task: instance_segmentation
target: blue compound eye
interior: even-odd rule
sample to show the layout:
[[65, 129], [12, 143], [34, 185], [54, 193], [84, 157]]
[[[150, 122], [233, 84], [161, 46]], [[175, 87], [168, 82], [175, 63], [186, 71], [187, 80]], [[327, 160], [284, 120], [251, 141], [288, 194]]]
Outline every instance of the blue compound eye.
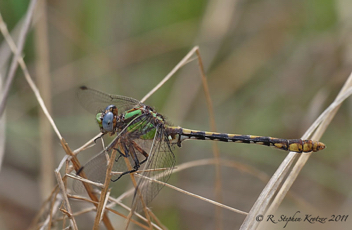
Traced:
[[113, 130], [113, 120], [114, 116], [112, 112], [107, 112], [104, 116], [102, 122], [103, 129], [108, 132], [112, 132]]
[[105, 108], [105, 112], [111, 112], [115, 115], [119, 114], [118, 113], [117, 107], [114, 105], [110, 105]]

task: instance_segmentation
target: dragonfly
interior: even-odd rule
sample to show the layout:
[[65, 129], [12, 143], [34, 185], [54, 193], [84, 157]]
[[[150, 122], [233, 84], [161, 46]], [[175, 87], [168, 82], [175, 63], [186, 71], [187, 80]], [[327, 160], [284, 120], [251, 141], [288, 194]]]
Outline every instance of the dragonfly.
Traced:
[[[145, 204], [148, 205], [155, 197], [163, 187], [163, 185], [147, 178], [155, 179], [163, 182], [167, 182], [175, 165], [175, 158], [174, 151], [176, 147], [181, 147], [181, 143], [186, 140], [192, 139], [197, 140], [207, 140], [238, 143], [255, 144], [274, 147], [281, 150], [301, 153], [321, 151], [326, 146], [321, 142], [312, 140], [292, 139], [286, 139], [262, 136], [232, 134], [194, 130], [171, 125], [165, 120], [164, 116], [157, 112], [151, 107], [135, 99], [129, 97], [104, 93], [97, 90], [82, 86], [78, 91], [78, 98], [82, 106], [91, 112], [97, 114], [95, 118], [101, 132], [101, 137], [107, 134], [114, 137], [110, 144], [103, 150], [93, 158], [86, 163], [77, 173], [78, 175], [84, 170], [89, 180], [103, 183], [105, 180], [107, 165], [106, 153], [110, 153], [115, 149], [119, 154], [114, 163], [113, 171], [121, 172], [112, 175], [111, 181], [115, 182], [125, 175], [132, 173], [139, 173], [141, 176], [137, 184], [137, 187], [142, 195]], [[127, 167], [125, 163], [121, 158], [127, 158], [131, 163], [132, 169]], [[136, 210], [140, 210], [141, 202], [137, 202], [137, 206]], [[136, 203], [135, 197], [132, 202]], [[140, 170], [143, 165], [143, 170]]]

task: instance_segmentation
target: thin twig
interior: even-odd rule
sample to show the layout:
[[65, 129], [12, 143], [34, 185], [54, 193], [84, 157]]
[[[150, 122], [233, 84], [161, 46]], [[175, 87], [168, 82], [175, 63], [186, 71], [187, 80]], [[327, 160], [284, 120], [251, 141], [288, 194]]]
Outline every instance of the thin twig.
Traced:
[[45, 211], [47, 204], [47, 203], [51, 202], [51, 199], [58, 190], [58, 185], [56, 185], [53, 189], [50, 195], [42, 204], [40, 209], [39, 210], [39, 211], [33, 220], [28, 229], [37, 229], [39, 228], [34, 226], [39, 224], [37, 223], [41, 217], [41, 216]]
[[107, 201], [107, 197], [106, 197], [108, 192], [109, 186], [111, 179], [111, 173], [113, 166], [115, 162], [116, 152], [118, 151], [114, 150], [113, 150], [110, 157], [108, 167], [107, 167], [105, 179], [104, 186], [101, 192], [99, 202], [97, 208], [97, 212], [95, 218], [93, 229], [96, 230], [100, 229], [99, 228], [99, 224], [101, 219], [101, 216], [105, 214], [103, 208], [104, 210], [104, 204], [106, 199]]
[[66, 204], [66, 208], [68, 213], [68, 217], [70, 218], [71, 223], [71, 227], [76, 230], [78, 230], [77, 224], [74, 217], [72, 215], [72, 210], [67, 196], [66, 189], [62, 180], [62, 179], [61, 175], [59, 171], [55, 170], [55, 173], [59, 187], [60, 187], [63, 198]]
[[[151, 229], [152, 224], [145, 202], [140, 190], [137, 185], [134, 175], [136, 175], [131, 173], [130, 175], [132, 183], [133, 183], [134, 187], [135, 194], [138, 194], [133, 198], [136, 199], [140, 199], [141, 204], [142, 202], [143, 210], [144, 212], [149, 226]], [[133, 205], [127, 218], [127, 221], [125, 226], [125, 230], [127, 230], [130, 222], [132, 219], [133, 213], [134, 215], [135, 208], [138, 202], [137, 200], [134, 200], [132, 205]], [[128, 170], [132, 170], [132, 167], [130, 163], [128, 158], [124, 158], [127, 166]], [[145, 167], [147, 165], [146, 163]]]
[[163, 80], [148, 93], [141, 99], [142, 104], [144, 102], [153, 94], [175, 74], [190, 58], [198, 48], [199, 47], [194, 47], [177, 65], [171, 70]]
[[102, 134], [100, 133], [98, 134], [83, 145], [75, 150], [73, 151], [74, 155], [76, 155], [80, 152], [95, 145], [95, 142], [94, 141], [98, 139], [100, 137], [101, 137]]
[[[281, 183], [288, 173], [295, 159], [299, 154], [290, 152], [281, 164], [264, 189], [253, 206], [251, 210], [245, 220], [242, 224], [240, 229], [256, 229], [260, 223], [254, 218], [260, 214], [262, 215], [266, 213], [269, 207], [269, 204], [277, 191]], [[302, 138], [304, 139], [308, 137], [312, 131], [320, 125], [327, 119], [327, 123], [332, 119], [331, 115], [333, 116], [336, 112], [342, 102], [348, 97], [352, 94], [352, 88], [346, 89], [346, 85], [350, 86], [352, 80], [349, 79], [346, 84], [341, 91], [345, 91], [343, 95], [339, 94], [334, 102], [321, 114], [307, 131], [305, 135]], [[297, 176], [297, 174], [303, 166], [307, 159], [307, 156], [301, 156], [302, 160], [297, 161], [299, 166], [294, 167], [294, 171], [290, 177], [289, 182], [285, 183], [285, 187], [279, 192], [277, 200], [274, 201], [272, 211], [274, 211], [285, 195]], [[321, 130], [318, 136], [313, 136], [319, 139], [322, 134]], [[324, 126], [328, 126], [325, 123]]]
[[[6, 114], [2, 115], [4, 116], [0, 116], [0, 171], [1, 173], [2, 163], [4, 158], [5, 152], [5, 142], [6, 138], [5, 134], [6, 122]], [[0, 89], [2, 89], [2, 77], [0, 73]]]
[[[209, 121], [211, 129], [211, 131], [216, 132], [216, 127], [215, 118], [212, 100], [211, 100], [207, 79], [205, 73], [202, 59], [200, 53], [199, 49], [197, 46], [196, 52], [198, 59], [202, 82], [203, 87], [206, 98], [207, 105], [209, 116]], [[215, 165], [215, 189], [214, 189], [216, 201], [222, 203], [222, 187], [221, 168], [219, 163], [220, 159], [220, 156], [218, 144], [215, 140], [212, 144], [212, 148], [213, 156], [216, 162]], [[216, 210], [217, 229], [222, 229], [222, 222], [223, 216], [222, 211], [217, 205]]]
[[[51, 102], [52, 94], [51, 86], [50, 69], [49, 65], [50, 59], [49, 51], [47, 22], [46, 1], [40, 0], [37, 5], [36, 12], [35, 37], [36, 59], [36, 73], [38, 88], [40, 91], [43, 98], [46, 102], [46, 107], [51, 114]], [[53, 135], [49, 135], [51, 132], [50, 124], [43, 113], [39, 111], [39, 124], [40, 146], [40, 161], [41, 159], [40, 167], [40, 185], [42, 200], [50, 194], [50, 190], [54, 185], [54, 179], [51, 174], [47, 173], [54, 171]], [[41, 110], [41, 108], [37, 109]]]
[[[71, 150], [66, 143], [64, 139], [62, 139], [61, 142], [61, 144], [63, 148], [67, 155], [68, 155], [71, 157], [71, 161], [76, 172], [81, 168], [81, 165], [77, 158]], [[98, 202], [99, 200], [96, 195], [92, 192], [92, 188], [89, 183], [82, 182], [89, 196], [92, 200], [93, 201]], [[107, 215], [104, 212], [103, 220], [105, 227], [110, 230], [114, 229]], [[80, 174], [81, 177], [86, 179], [87, 177], [84, 171], [84, 169]]]
[[[42, 108], [43, 111], [53, 128], [60, 140], [62, 139], [62, 137], [55, 124], [47, 109], [38, 89], [30, 76], [29, 72], [23, 59], [21, 56], [18, 56], [17, 61], [20, 65], [24, 73], [24, 75], [36, 97], [38, 102]], [[3, 34], [6, 41], [14, 54], [18, 53], [19, 51], [9, 33], [6, 26], [2, 20], [1, 13], [0, 16], [0, 29]]]
[[[109, 199], [112, 203], [109, 205], [118, 205], [130, 212], [131, 210], [132, 209], [128, 207], [128, 206], [124, 204], [118, 199], [112, 198], [114, 197], [109, 197]], [[148, 220], [138, 213], [134, 213], [136, 216], [145, 222], [148, 222]], [[152, 222], [152, 226], [157, 229], [161, 230], [163, 229], [159, 227], [159, 226]], [[135, 223], [138, 222], [132, 219], [130, 220], [134, 223]], [[126, 218], [127, 220], [127, 217]]]
[[[311, 153], [307, 154], [302, 154], [298, 160], [279, 191], [268, 210], [268, 213], [273, 213], [279, 206], [301, 170], [308, 160], [311, 154]], [[344, 101], [340, 99], [345, 99], [352, 94], [352, 72], [348, 80], [347, 80], [344, 86], [341, 90], [334, 102], [330, 105], [328, 109], [332, 111], [327, 114], [328, 117], [322, 121], [322, 123], [319, 127], [324, 126], [325, 128], [320, 130], [319, 128], [320, 132], [315, 132], [315, 135], [313, 135], [312, 139], [316, 140], [320, 139], [327, 126], [331, 121], [334, 116], [341, 105], [341, 103]]]
[[[98, 204], [99, 203], [88, 199], [87, 198], [75, 195], [68, 195], [68, 197], [73, 199], [80, 200], [90, 203], [94, 204], [96, 207]], [[121, 218], [127, 219], [127, 216], [120, 213], [115, 210], [108, 207], [110, 205], [107, 205], [105, 209], [117, 215], [123, 217]], [[78, 212], [72, 214], [73, 216], [77, 216], [91, 211], [94, 210], [96, 210], [95, 206], [94, 208], [87, 208], [86, 210]], [[149, 229], [149, 227], [142, 224], [132, 219], [131, 221], [135, 224], [145, 229]], [[118, 203], [122, 206], [128, 210], [130, 210], [126, 205], [125, 207], [122, 203]], [[140, 215], [138, 213], [137, 217], [138, 216], [145, 221], [148, 221]], [[160, 229], [157, 225], [153, 224], [153, 227]], [[113, 198], [109, 197], [107, 198], [110, 200], [114, 200]]]
[[[0, 117], [1, 117], [3, 113], [6, 106], [7, 99], [9, 91], [11, 87], [15, 74], [18, 64], [18, 59], [20, 58], [24, 45], [26, 38], [32, 19], [33, 14], [37, 1], [38, 0], [31, 0], [27, 11], [22, 29], [21, 29], [19, 37], [17, 46], [18, 48], [15, 53], [13, 49], [12, 51], [14, 54], [5, 84], [3, 90], [2, 96], [0, 104]], [[1, 12], [0, 15], [0, 24], [1, 30], [5, 38], [4, 27], [7, 32], [7, 29], [2, 17]], [[9, 36], [11, 35], [6, 35]]]
[[[46, 226], [49, 230], [51, 228], [52, 218], [54, 214], [55, 214], [58, 209], [58, 208], [62, 201], [62, 197], [60, 196], [54, 203], [53, 200], [50, 208], [50, 212], [43, 224], [41, 228], [39, 229], [44, 230]], [[56, 194], [58, 194], [57, 192]]]
[[66, 176], [76, 180], [80, 180], [79, 181], [91, 184], [97, 187], [104, 188], [104, 184], [92, 181], [88, 179], [86, 179], [82, 177], [74, 175], [68, 174], [66, 174]]
[[180, 192], [191, 196], [207, 202], [215, 205], [229, 210], [240, 214], [246, 215], [249, 213], [233, 208], [228, 206], [212, 200], [198, 195], [187, 191], [174, 186], [164, 182], [160, 181], [157, 180], [153, 178], [149, 178], [142, 175], [140, 175], [138, 176], [145, 178], [143, 179], [149, 180], [152, 182], [158, 183], [175, 190]]
[[[175, 170], [173, 170], [173, 173], [181, 171], [191, 167], [200, 166], [208, 164], [215, 164], [215, 160], [213, 159], [202, 159], [204, 160], [199, 160], [191, 162], [188, 162], [177, 166]], [[134, 191], [134, 187], [124, 193], [115, 200], [120, 201], [126, 197], [132, 195]], [[221, 159], [219, 163], [224, 165], [225, 166], [235, 167], [235, 164], [232, 162], [222, 160]], [[161, 177], [162, 173], [155, 175], [152, 179], [148, 177], [148, 180], [152, 180], [153, 182], [155, 181], [160, 184], [164, 184], [164, 182], [158, 181], [157, 179]], [[185, 191], [176, 187], [165, 183], [165, 184], [166, 186], [181, 192]], [[210, 203], [219, 203], [214, 201], [209, 200], [206, 198], [201, 197], [202, 200], [206, 201], [210, 201]], [[201, 196], [194, 195], [186, 191], [183, 193], [190, 195], [194, 197], [199, 197]], [[139, 174], [135, 174], [135, 175], [140, 177], [147, 178]], [[255, 175], [258, 174], [254, 172], [251, 174]], [[227, 206], [222, 204], [221, 204], [218, 206], [223, 207], [220, 205]], [[246, 167], [242, 167], [242, 169], [244, 168]]]

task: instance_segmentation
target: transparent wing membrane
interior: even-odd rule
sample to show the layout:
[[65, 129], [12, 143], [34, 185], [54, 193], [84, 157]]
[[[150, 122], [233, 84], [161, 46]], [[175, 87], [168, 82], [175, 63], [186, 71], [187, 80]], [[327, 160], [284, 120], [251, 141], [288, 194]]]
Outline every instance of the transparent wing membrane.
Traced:
[[[114, 127], [110, 130], [103, 127], [101, 129], [104, 134], [108, 133], [116, 135], [115, 139], [110, 143], [106, 149], [90, 160], [82, 168], [90, 180], [97, 182], [104, 183], [106, 177], [107, 163], [106, 152], [110, 155], [112, 151], [117, 151], [117, 156], [114, 162], [111, 181], [116, 181], [123, 176], [128, 174], [137, 172], [139, 175], [135, 176], [138, 180], [132, 205], [132, 210], [139, 212], [143, 210], [143, 204], [148, 205], [165, 185], [155, 182], [155, 180], [167, 183], [175, 164], [175, 157], [173, 151], [176, 144], [181, 148], [181, 142], [189, 139], [217, 141], [239, 143], [255, 144], [274, 147], [286, 151], [292, 151], [300, 153], [304, 152], [319, 151], [325, 148], [324, 144], [320, 142], [311, 140], [291, 139], [284, 139], [261, 136], [220, 133], [187, 129], [176, 126], [169, 126], [164, 120], [163, 116], [154, 111], [151, 107], [145, 105], [135, 99], [127, 97], [107, 94], [96, 90], [85, 87], [81, 87], [78, 93], [78, 97], [83, 107], [92, 112], [102, 111], [109, 105], [115, 105], [118, 110], [118, 114], [112, 119]], [[81, 182], [76, 181], [73, 186], [74, 190], [78, 192], [85, 190]], [[129, 161], [130, 167], [127, 166], [125, 159]], [[113, 116], [111, 112], [106, 114]], [[102, 116], [107, 117], [102, 112]]]
[[107, 107], [107, 106], [112, 104], [116, 106], [120, 114], [127, 110], [131, 109], [139, 105], [143, 105], [137, 100], [129, 97], [116, 95], [108, 94], [83, 86], [81, 87], [80, 87], [77, 93], [77, 96], [79, 100], [81, 105], [88, 111], [92, 113], [96, 113], [101, 111]]
[[[122, 132], [118, 134], [116, 138], [112, 141], [106, 149], [90, 160], [81, 168], [86, 174], [88, 179], [97, 182], [104, 183], [106, 175], [107, 166], [106, 151], [110, 155], [113, 150], [118, 152], [113, 166], [112, 181], [116, 181], [122, 176], [135, 171], [139, 170], [143, 176], [149, 177], [166, 182], [168, 179], [175, 164], [175, 157], [172, 150], [164, 128], [158, 128], [155, 133], [154, 139], [146, 139], [140, 138], [157, 128], [152, 123], [154, 116], [151, 114], [143, 114], [128, 124]], [[141, 178], [138, 183], [146, 203], [149, 203], [158, 193], [163, 186], [157, 183]], [[74, 181], [73, 188], [76, 192], [81, 193], [85, 190], [83, 184], [79, 181]], [[128, 159], [132, 167], [132, 170], [126, 166], [124, 157]]]
[[[173, 152], [173, 148], [170, 143], [163, 127], [158, 128], [154, 139], [152, 149], [149, 155], [149, 157], [145, 166], [141, 172], [142, 177], [139, 179], [137, 187], [141, 193], [143, 201], [147, 206], [155, 197], [164, 186], [164, 185], [154, 182], [145, 178], [145, 177], [157, 180], [164, 182], [167, 182], [170, 176], [175, 164], [175, 157]], [[143, 209], [143, 206], [139, 196], [136, 189], [136, 192], [134, 197], [133, 206], [138, 213]]]
[[[82, 169], [85, 173], [88, 179], [94, 182], [104, 183], [106, 175], [107, 165], [107, 160], [105, 151], [104, 150], [98, 154], [91, 159], [84, 165]], [[82, 182], [78, 180], [74, 180], [73, 185], [73, 190], [78, 193], [83, 193], [85, 192], [85, 188]]]

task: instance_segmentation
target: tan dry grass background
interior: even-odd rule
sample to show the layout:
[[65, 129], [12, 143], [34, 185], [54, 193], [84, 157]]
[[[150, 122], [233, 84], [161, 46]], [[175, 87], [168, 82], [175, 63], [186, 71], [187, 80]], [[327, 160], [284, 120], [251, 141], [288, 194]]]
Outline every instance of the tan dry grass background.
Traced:
[[[61, 133], [72, 149], [79, 147], [98, 132], [92, 115], [80, 108], [74, 95], [77, 86], [84, 84], [107, 92], [141, 98], [164, 77], [195, 44], [199, 45], [208, 77], [210, 92], [213, 99], [217, 129], [222, 132], [264, 135], [292, 138], [299, 138], [320, 113], [330, 105], [351, 72], [350, 64], [348, 1], [297, 1], [293, 3], [289, 1], [192, 1], [170, 1], [169, 4], [138, 2], [90, 2], [50, 1], [34, 14], [36, 35], [30, 32], [23, 52], [30, 73], [41, 88], [45, 103], [52, 103], [51, 114]], [[38, 123], [47, 118], [39, 118], [41, 109], [37, 110], [38, 103], [23, 77], [23, 71], [17, 71], [9, 96], [6, 108], [6, 117], [5, 144], [2, 148], [4, 158], [0, 175], [0, 229], [23, 229], [27, 227], [55, 184], [54, 168], [48, 169], [43, 166], [56, 167], [65, 154], [51, 130]], [[298, 209], [302, 213], [324, 216], [351, 214], [350, 188], [351, 110], [347, 101], [338, 112], [322, 138], [327, 147], [323, 152], [312, 155], [291, 188], [289, 193], [275, 214], [292, 216]], [[220, 156], [227, 164], [221, 167], [222, 189], [223, 204], [248, 212], [252, 208], [258, 196], [287, 154], [268, 148], [220, 143]], [[187, 65], [145, 103], [153, 106], [173, 123], [184, 127], [207, 130], [209, 118], [196, 60]], [[152, 203], [152, 210], [168, 229], [192, 229], [239, 228], [245, 216], [224, 210], [220, 221], [213, 205], [165, 188]], [[169, 182], [182, 189], [215, 200], [214, 186], [215, 176], [214, 166], [210, 164], [191, 168], [174, 174]], [[178, 164], [212, 158], [211, 143], [197, 142], [188, 142], [176, 152]], [[21, 18], [29, 7], [27, 2], [8, 3], [0, 1], [0, 11], [11, 32], [21, 27]], [[290, 223], [286, 229], [295, 228], [343, 229], [346, 223], [330, 223], [310, 225], [303, 223]], [[1, 43], [2, 77], [7, 78], [6, 70], [11, 56], [5, 42]], [[76, 219], [80, 229], [91, 228], [95, 215]], [[114, 187], [111, 195], [115, 197], [127, 190], [127, 180]], [[83, 162], [100, 150], [97, 146], [85, 152], [88, 156], [79, 158]], [[126, 221], [122, 218], [114, 216], [111, 220], [114, 226], [120, 226]], [[47, 84], [40, 76], [40, 70], [46, 75], [45, 68], [50, 71]], [[46, 55], [50, 66], [39, 67]], [[272, 225], [268, 223], [267, 229], [282, 228], [280, 224]], [[51, 137], [53, 146], [45, 147]], [[17, 42], [17, 35], [14, 31], [12, 35]]]

